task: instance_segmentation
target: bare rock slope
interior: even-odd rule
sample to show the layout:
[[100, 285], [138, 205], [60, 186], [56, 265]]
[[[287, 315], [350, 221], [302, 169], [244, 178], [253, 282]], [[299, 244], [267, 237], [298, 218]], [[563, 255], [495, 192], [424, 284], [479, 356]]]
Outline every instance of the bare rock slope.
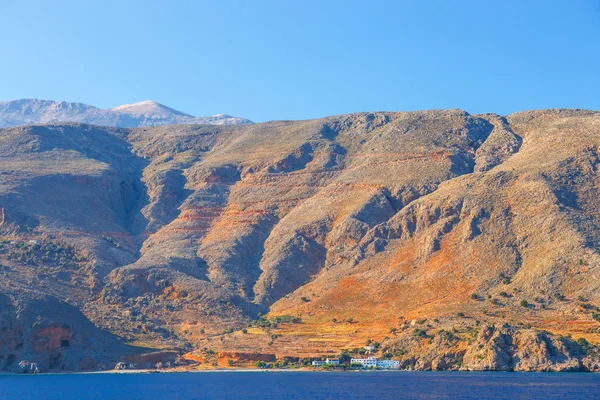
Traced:
[[188, 125], [133, 129], [93, 127], [76, 124], [36, 126], [0, 130], [0, 203], [3, 241], [0, 248], [5, 281], [26, 285], [80, 309], [93, 324], [124, 340], [187, 352], [192, 359], [206, 363], [212, 350], [234, 363], [240, 357], [308, 357], [360, 347], [370, 340], [380, 342], [381, 355], [398, 358], [409, 369], [596, 370], [600, 328], [598, 178], [597, 174], [600, 113], [580, 110], [549, 110], [518, 113], [509, 116], [473, 115], [457, 110], [402, 113], [361, 113], [307, 121], [282, 121], [248, 125], [214, 126]]

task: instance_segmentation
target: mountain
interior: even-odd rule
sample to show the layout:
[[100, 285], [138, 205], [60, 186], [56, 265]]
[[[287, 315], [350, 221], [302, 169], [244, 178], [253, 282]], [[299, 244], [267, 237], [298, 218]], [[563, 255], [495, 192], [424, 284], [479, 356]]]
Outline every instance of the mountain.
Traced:
[[9, 127], [36, 124], [43, 124], [65, 122], [75, 122], [106, 126], [125, 127], [144, 127], [174, 124], [196, 124], [229, 125], [248, 124], [253, 122], [246, 119], [222, 114], [206, 117], [196, 117], [173, 109], [153, 101], [144, 101], [139, 103], [123, 105], [106, 110], [80, 103], [61, 102], [33, 99], [23, 99], [6, 102], [0, 102], [0, 127]]
[[167, 118], [173, 116], [179, 116], [181, 117], [196, 118], [192, 116], [165, 106], [154, 101], [144, 101], [138, 103], [122, 105], [111, 109], [111, 111], [124, 114], [139, 115], [159, 117]]
[[[377, 356], [399, 360], [402, 369], [439, 370], [600, 371], [600, 175], [600, 111], [554, 109], [522, 112], [506, 116], [493, 114], [473, 115], [460, 110], [360, 113], [306, 121], [280, 121], [230, 126], [174, 125], [135, 129], [95, 126], [77, 123], [25, 126], [0, 130], [0, 302], [0, 368], [20, 372], [176, 365], [185, 368], [252, 366], [257, 362], [298, 365], [325, 354], [358, 357], [370, 342]], [[136, 115], [173, 113], [154, 102], [123, 107]]]

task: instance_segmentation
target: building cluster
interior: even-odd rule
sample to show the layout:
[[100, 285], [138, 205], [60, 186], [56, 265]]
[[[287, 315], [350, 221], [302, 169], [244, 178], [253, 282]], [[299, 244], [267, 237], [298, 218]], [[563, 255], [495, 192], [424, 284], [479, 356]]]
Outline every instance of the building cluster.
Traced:
[[327, 365], [336, 366], [340, 364], [339, 359], [332, 359], [328, 358], [324, 361], [312, 361], [312, 365], [315, 366], [320, 367], [324, 365]]
[[380, 360], [374, 357], [370, 356], [366, 358], [351, 358], [351, 365], [355, 365], [359, 364], [365, 369], [373, 369], [377, 368], [382, 369], [399, 369], [400, 365], [400, 362], [396, 360], [388, 360], [386, 359]]
[[[395, 360], [390, 360], [384, 359], [380, 360], [374, 357], [370, 356], [366, 358], [351, 358], [351, 365], [361, 365], [361, 368], [366, 369], [400, 369], [400, 362]], [[338, 366], [340, 363], [339, 359], [333, 359], [327, 358], [326, 360], [312, 361], [312, 365], [317, 367], [321, 367], [325, 365], [330, 366]]]

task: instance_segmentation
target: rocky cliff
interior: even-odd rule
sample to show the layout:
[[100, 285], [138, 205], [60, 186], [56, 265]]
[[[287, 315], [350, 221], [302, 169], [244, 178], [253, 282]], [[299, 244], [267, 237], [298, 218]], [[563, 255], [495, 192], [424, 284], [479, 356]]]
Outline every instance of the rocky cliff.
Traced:
[[[406, 369], [597, 370], [600, 310], [598, 239], [599, 215], [597, 167], [600, 138], [600, 113], [581, 110], [542, 110], [509, 115], [473, 115], [457, 110], [400, 113], [360, 113], [307, 121], [285, 121], [233, 126], [190, 125], [132, 129], [94, 127], [76, 124], [36, 126], [0, 130], [0, 196], [2, 241], [0, 251], [4, 279], [0, 289], [10, 297], [20, 284], [84, 313], [89, 335], [98, 327], [115, 342], [113, 355], [125, 355], [122, 342], [187, 353], [188, 359], [216, 365], [245, 353], [244, 359], [309, 357], [362, 347], [368, 341], [378, 341], [381, 355], [398, 358]], [[17, 318], [44, 318], [43, 311], [22, 309]], [[14, 354], [13, 366], [34, 358]], [[59, 363], [37, 363], [45, 368], [58, 368]]]

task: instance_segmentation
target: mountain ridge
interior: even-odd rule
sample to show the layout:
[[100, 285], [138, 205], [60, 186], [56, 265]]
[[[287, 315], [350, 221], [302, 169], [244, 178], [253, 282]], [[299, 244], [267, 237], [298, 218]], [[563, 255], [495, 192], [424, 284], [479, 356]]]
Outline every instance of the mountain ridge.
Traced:
[[[0, 281], [0, 292], [16, 305], [31, 302], [24, 288], [34, 288], [45, 295], [78, 309], [93, 325], [123, 341], [171, 351], [151, 357], [180, 354], [177, 364], [194, 363], [195, 368], [250, 366], [259, 361], [293, 363], [327, 354], [357, 355], [368, 341], [380, 344], [378, 355], [399, 360], [403, 369], [600, 371], [600, 220], [599, 172], [600, 158], [600, 112], [554, 109], [519, 112], [511, 115], [469, 114], [461, 110], [357, 113], [304, 121], [281, 121], [235, 126], [177, 125], [130, 129], [75, 124], [30, 126], [0, 130], [0, 262], [4, 279]], [[12, 344], [0, 349], [0, 366], [10, 370], [58, 367], [61, 338], [99, 335], [76, 317], [66, 322], [58, 314], [44, 315], [44, 307], [24, 307], [26, 316], [9, 310], [8, 321], [23, 320], [25, 324], [5, 324]], [[29, 336], [52, 341], [51, 361], [29, 341], [24, 351], [17, 347], [23, 329]], [[94, 365], [116, 362], [116, 354], [133, 353], [114, 344], [109, 358], [90, 350]], [[61, 364], [70, 369], [78, 364], [70, 357]], [[44, 324], [32, 326], [37, 317]]]

